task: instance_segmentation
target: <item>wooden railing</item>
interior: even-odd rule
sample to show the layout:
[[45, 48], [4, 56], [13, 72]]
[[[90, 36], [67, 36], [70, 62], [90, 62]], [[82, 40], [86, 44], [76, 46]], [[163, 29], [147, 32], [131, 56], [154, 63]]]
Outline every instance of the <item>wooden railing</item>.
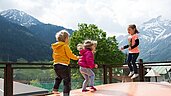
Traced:
[[[51, 69], [53, 68], [52, 63], [19, 63], [5, 62], [1, 62], [0, 65], [1, 65], [0, 68], [1, 70], [3, 67], [4, 71], [4, 96], [13, 96], [13, 69]], [[112, 83], [113, 74], [112, 72], [113, 68], [125, 68], [129, 67], [127, 65], [115, 64], [105, 64], [98, 66], [103, 69], [103, 84]], [[150, 66], [171, 66], [171, 64], [168, 63], [171, 63], [171, 61], [157, 62], [143, 62], [142, 58], [141, 60], [140, 58], [138, 63], [139, 73], [139, 77], [138, 81], [141, 82], [145, 81], [144, 80], [144, 78], [145, 72], [144, 74], [145, 68], [143, 67]], [[76, 64], [70, 64], [71, 68], [77, 68], [80, 67]], [[167, 63], [169, 64], [162, 65], [158, 64], [161, 63]], [[30, 65], [32, 66], [29, 66]]]
[[[1, 62], [0, 65], [1, 65], [0, 69], [4, 69], [4, 96], [12, 96], [13, 94], [13, 70], [16, 69], [51, 69], [53, 68], [53, 64], [51, 63], [21, 63], [5, 62]], [[112, 78], [113, 77], [108, 77], [107, 72], [108, 74], [108, 69], [114, 67], [112, 68], [116, 67], [114, 68], [118, 67], [122, 67], [124, 66], [120, 64], [116, 65], [117, 64], [113, 65], [114, 66], [107, 64], [109, 65], [98, 65], [100, 66], [98, 67], [103, 69], [103, 84], [107, 84], [108, 82], [108, 78]], [[78, 64], [70, 64], [70, 67], [73, 68], [77, 68], [79, 67]]]

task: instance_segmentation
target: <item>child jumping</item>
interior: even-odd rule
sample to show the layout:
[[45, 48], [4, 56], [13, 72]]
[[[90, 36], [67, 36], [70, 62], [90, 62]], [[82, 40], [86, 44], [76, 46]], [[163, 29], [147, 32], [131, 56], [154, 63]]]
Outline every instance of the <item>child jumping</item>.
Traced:
[[128, 66], [130, 70], [130, 72], [128, 76], [132, 78], [130, 79], [133, 79], [139, 76], [138, 73], [136, 62], [137, 58], [138, 58], [139, 54], [140, 51], [138, 47], [139, 43], [138, 34], [139, 33], [136, 27], [136, 25], [132, 24], [134, 25], [129, 25], [128, 30], [128, 32], [130, 35], [128, 38], [129, 45], [127, 45], [121, 48], [121, 50], [127, 49], [128, 47], [129, 53], [127, 61], [128, 65]]
[[71, 88], [71, 81], [70, 68], [69, 63], [70, 65], [70, 59], [77, 60], [78, 60], [78, 57], [73, 54], [68, 45], [69, 41], [69, 33], [65, 30], [61, 30], [63, 31], [58, 32], [55, 37], [56, 37], [57, 42], [53, 44], [52, 43], [53, 55], [54, 68], [57, 78], [56, 76], [55, 83], [53, 89], [52, 93], [53, 92], [55, 94], [59, 94], [58, 90], [59, 88], [59, 86], [62, 80], [63, 80], [64, 86], [63, 92], [63, 96], [69, 96]]
[[[98, 65], [94, 63], [94, 54], [96, 47], [97, 43], [96, 41], [86, 40], [82, 46], [82, 44], [78, 44], [77, 47], [77, 48], [80, 52], [81, 57], [80, 58], [78, 62], [78, 63], [80, 66], [80, 72], [83, 76], [85, 80], [84, 81], [82, 85], [82, 92], [86, 92], [90, 90], [87, 89], [86, 88], [88, 84], [88, 81], [90, 84], [90, 89], [94, 91], [98, 90], [94, 87], [94, 83], [95, 75], [92, 69], [95, 68], [99, 67], [98, 66]], [[90, 83], [89, 81], [90, 80]]]

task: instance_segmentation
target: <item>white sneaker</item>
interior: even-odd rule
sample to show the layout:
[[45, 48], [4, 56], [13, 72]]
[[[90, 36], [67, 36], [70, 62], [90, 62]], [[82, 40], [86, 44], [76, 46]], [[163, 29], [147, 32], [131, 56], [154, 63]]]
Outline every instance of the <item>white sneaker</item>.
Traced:
[[135, 74], [133, 73], [135, 72], [130, 72], [128, 76], [130, 77]]
[[130, 78], [132, 79], [136, 78], [140, 75], [139, 74], [135, 74]]

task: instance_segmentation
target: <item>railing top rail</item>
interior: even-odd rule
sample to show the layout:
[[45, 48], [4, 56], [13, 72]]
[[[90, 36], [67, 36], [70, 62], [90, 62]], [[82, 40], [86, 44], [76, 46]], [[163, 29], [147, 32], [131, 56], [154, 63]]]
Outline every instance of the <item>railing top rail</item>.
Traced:
[[149, 66], [171, 66], [171, 64], [147, 64], [143, 65], [148, 67]]
[[[45, 62], [39, 63], [31, 63], [27, 62], [29, 63], [16, 62], [0, 62], [0, 65], [4, 65], [8, 64], [15, 65], [53, 65], [53, 63], [43, 63]], [[121, 64], [101, 64], [98, 66], [104, 66], [102, 65], [111, 66], [124, 66]], [[70, 64], [70, 66], [77, 66], [79, 64]]]
[[171, 63], [171, 61], [157, 61], [155, 62], [143, 62], [143, 64], [153, 64], [166, 63]]
[[[48, 66], [49, 65], [50, 66], [54, 64], [49, 62], [44, 63], [46, 62], [35, 63], [29, 62], [25, 63], [19, 62], [0, 62], [0, 65], [5, 65], [9, 64], [14, 65], [25, 65], [23, 66], [29, 65], [44, 66]], [[143, 62], [144, 66], [171, 66], [171, 61], [163, 61], [161, 62]], [[104, 66], [109, 67], [127, 67], [127, 64], [123, 63], [125, 64], [121, 64], [117, 63], [119, 64], [100, 64], [99, 66], [100, 68]], [[71, 67], [78, 67], [78, 64], [70, 64]], [[162, 64], [165, 63], [167, 64]], [[139, 64], [138, 62], [137, 64]]]
[[7, 64], [18, 65], [53, 65], [53, 63], [46, 63], [42, 62], [38, 63], [32, 63], [28, 62], [28, 63], [23, 62], [25, 63], [19, 62], [0, 62], [0, 66], [1, 64], [5, 65]]

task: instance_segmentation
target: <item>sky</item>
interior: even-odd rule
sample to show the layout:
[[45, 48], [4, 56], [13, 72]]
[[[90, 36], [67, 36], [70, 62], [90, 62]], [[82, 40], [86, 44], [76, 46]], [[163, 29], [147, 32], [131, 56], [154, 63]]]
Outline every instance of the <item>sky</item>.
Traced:
[[112, 36], [115, 35], [117, 36], [121, 34], [127, 34], [127, 26], [130, 24], [135, 24], [139, 27], [143, 22], [147, 21], [152, 18], [155, 18], [161, 15], [162, 16], [166, 18], [171, 18], [171, 11], [170, 13], [171, 7], [171, 0], [0, 0], [0, 11], [6, 10], [9, 9], [17, 9], [25, 12], [31, 15], [41, 21], [45, 23], [49, 23], [57, 25], [67, 27], [65, 28], [77, 29], [77, 27], [78, 23], [82, 23], [95, 24], [100, 28], [107, 32], [108, 36]]

